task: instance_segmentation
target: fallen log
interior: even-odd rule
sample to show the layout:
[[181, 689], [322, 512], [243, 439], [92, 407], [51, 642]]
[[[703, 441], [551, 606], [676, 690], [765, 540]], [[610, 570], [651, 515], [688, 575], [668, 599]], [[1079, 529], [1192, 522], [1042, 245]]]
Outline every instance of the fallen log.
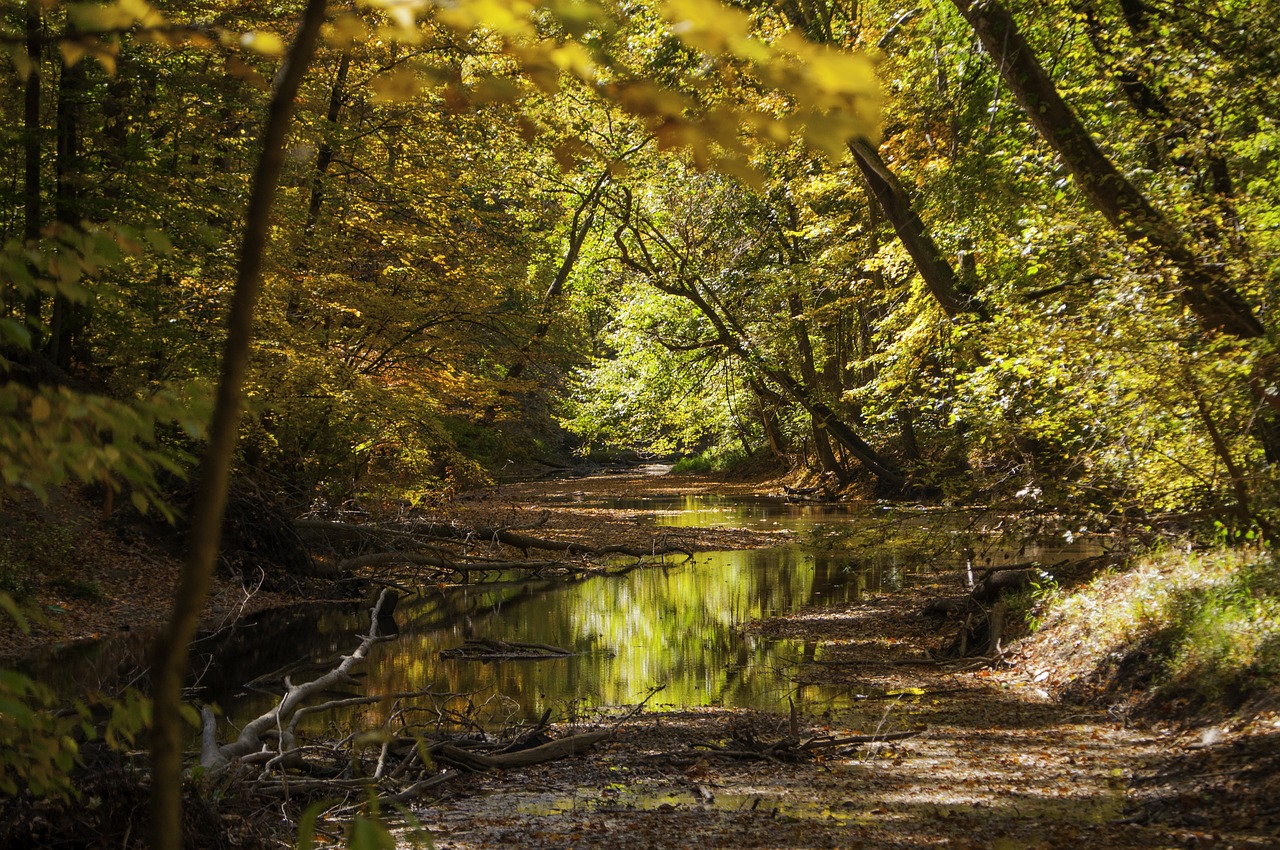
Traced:
[[445, 744], [433, 750], [433, 757], [438, 761], [473, 771], [480, 771], [524, 767], [581, 754], [613, 735], [613, 730], [597, 730], [554, 740], [533, 748], [491, 755], [470, 752], [451, 744]]
[[669, 554], [682, 554], [691, 557], [691, 553], [683, 548], [672, 546], [658, 546], [656, 542], [648, 549], [619, 545], [597, 547], [569, 541], [556, 541], [517, 533], [507, 529], [483, 526], [461, 527], [447, 523], [427, 522], [400, 523], [393, 526], [396, 530], [417, 533], [435, 539], [449, 539], [467, 541], [491, 541], [523, 550], [561, 551], [567, 554], [594, 556], [616, 554], [640, 558]]
[[902, 732], [847, 736], [842, 738], [815, 738], [801, 745], [805, 749], [820, 749], [830, 747], [848, 746], [854, 744], [875, 743], [908, 739], [923, 735], [928, 730], [919, 730]]
[[212, 775], [225, 770], [233, 760], [249, 755], [262, 748], [262, 738], [271, 731], [282, 730], [279, 743], [280, 752], [294, 749], [296, 745], [293, 733], [295, 715], [309, 698], [351, 681], [353, 669], [362, 663], [370, 648], [383, 639], [379, 634], [380, 612], [395, 593], [389, 588], [384, 588], [371, 612], [371, 622], [369, 630], [356, 649], [329, 672], [309, 682], [294, 686], [289, 677], [285, 678], [286, 692], [275, 707], [246, 724], [234, 741], [220, 746], [216, 744], [213, 712], [206, 706], [202, 711], [204, 726], [202, 744], [201, 765]]
[[532, 550], [561, 552], [567, 555], [594, 557], [609, 555], [620, 555], [637, 558], [655, 557], [668, 554], [681, 554], [692, 558], [692, 552], [678, 546], [658, 545], [657, 540], [648, 548], [620, 545], [594, 546], [568, 541], [559, 541], [525, 535], [507, 528], [483, 526], [469, 527], [440, 522], [424, 521], [402, 522], [390, 524], [363, 524], [311, 519], [295, 520], [297, 531], [313, 534], [355, 537], [362, 540], [377, 541], [401, 540], [417, 544], [412, 548], [425, 548], [424, 540], [447, 540], [465, 543], [493, 542], [519, 549], [527, 553]]

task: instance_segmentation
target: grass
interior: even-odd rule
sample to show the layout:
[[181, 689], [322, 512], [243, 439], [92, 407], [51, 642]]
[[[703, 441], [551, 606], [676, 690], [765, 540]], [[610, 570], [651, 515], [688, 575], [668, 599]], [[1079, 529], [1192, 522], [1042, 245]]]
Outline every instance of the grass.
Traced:
[[688, 456], [682, 457], [674, 464], [673, 472], [680, 473], [706, 473], [727, 471], [744, 462], [747, 458], [742, 451], [734, 446], [729, 448], [710, 449]]
[[1100, 576], [1078, 591], [1059, 595], [1051, 590], [1046, 596], [1038, 641], [1047, 653], [1051, 642], [1070, 655], [1076, 675], [1098, 681], [1106, 692], [1147, 690], [1147, 696], [1188, 699], [1200, 703], [1237, 703], [1256, 693], [1280, 687], [1280, 569], [1275, 552], [1257, 547], [1221, 548], [1202, 552], [1166, 551], [1139, 558], [1128, 570]]

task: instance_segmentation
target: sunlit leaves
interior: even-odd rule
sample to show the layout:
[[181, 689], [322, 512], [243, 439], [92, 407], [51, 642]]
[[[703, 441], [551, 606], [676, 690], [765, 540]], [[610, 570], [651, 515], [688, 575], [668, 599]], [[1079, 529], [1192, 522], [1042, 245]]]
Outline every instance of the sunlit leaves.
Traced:
[[[833, 160], [843, 158], [847, 141], [856, 136], [878, 138], [878, 88], [870, 61], [863, 56], [816, 45], [791, 34], [772, 44], [755, 35], [750, 16], [712, 0], [673, 0], [658, 7], [672, 34], [690, 47], [723, 64], [728, 76], [749, 74], [792, 104], [777, 115], [748, 102], [737, 104], [724, 100], [711, 108], [630, 68], [626, 56], [604, 51], [591, 33], [610, 32], [624, 25], [612, 12], [585, 0], [533, 4], [524, 0], [468, 0], [437, 6], [405, 0], [371, 0], [365, 6], [386, 16], [392, 25], [386, 36], [415, 45], [423, 39], [422, 21], [429, 17], [468, 38], [485, 37], [500, 41], [502, 50], [519, 61], [521, 71], [544, 93], [558, 90], [560, 75], [568, 75], [589, 86], [627, 112], [647, 121], [665, 147], [690, 150], [701, 167], [720, 166], [747, 176], [748, 140], [783, 145], [798, 137]], [[521, 86], [502, 76], [478, 79], [464, 95], [473, 103], [510, 102], [523, 97]], [[402, 68], [377, 79], [377, 96], [385, 102], [414, 98], [429, 81], [416, 83]], [[348, 15], [332, 28], [333, 41], [348, 44], [359, 39], [366, 30]], [[546, 38], [537, 21], [550, 15], [563, 33], [560, 38]]]

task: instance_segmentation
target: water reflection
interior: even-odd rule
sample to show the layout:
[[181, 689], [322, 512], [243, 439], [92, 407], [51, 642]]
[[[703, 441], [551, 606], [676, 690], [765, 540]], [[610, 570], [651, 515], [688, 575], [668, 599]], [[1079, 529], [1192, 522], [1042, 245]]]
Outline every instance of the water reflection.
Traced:
[[[839, 694], [808, 686], [800, 700], [784, 673], [802, 659], [814, 657], [815, 645], [767, 639], [744, 632], [747, 622], [811, 605], [857, 601], [865, 593], [900, 587], [919, 572], [960, 568], [964, 559], [957, 531], [964, 521], [924, 511], [877, 519], [844, 506], [789, 505], [775, 499], [689, 496], [603, 501], [607, 507], [649, 515], [662, 525], [809, 529], [820, 544], [823, 525], [843, 532], [877, 523], [926, 533], [932, 556], [917, 546], [874, 544], [852, 550], [794, 547], [699, 554], [691, 561], [575, 581], [515, 580], [470, 587], [431, 589], [402, 601], [396, 613], [400, 636], [372, 648], [362, 674], [368, 694], [392, 694], [425, 690], [466, 696], [422, 702], [426, 717], [448, 710], [466, 713], [485, 700], [488, 725], [536, 718], [548, 707], [560, 719], [584, 707], [635, 704], [659, 684], [666, 687], [654, 702], [674, 706], [714, 705], [786, 710], [789, 696], [812, 706], [840, 707]], [[355, 647], [368, 627], [368, 605], [332, 604], [265, 612], [196, 645], [193, 660], [201, 696], [222, 705], [235, 723], [273, 706], [288, 665], [302, 659], [329, 666]], [[105, 642], [74, 650], [81, 657], [54, 656], [31, 666], [34, 672], [67, 694], [135, 672], [147, 642], [139, 636], [119, 643]], [[439, 652], [475, 638], [550, 644], [573, 651], [570, 657], [532, 661], [440, 659]], [[990, 548], [987, 563], [1088, 555], [1088, 543], [1054, 549]], [[374, 721], [393, 708], [389, 702], [365, 709]], [[245, 688], [260, 679], [266, 693]]]
[[[638, 703], [655, 686], [666, 685], [656, 702], [679, 706], [719, 705], [785, 709], [790, 686], [781, 672], [801, 658], [805, 647], [793, 642], [767, 640], [743, 632], [748, 622], [816, 602], [838, 602], [856, 598], [878, 579], [869, 568], [853, 574], [836, 558], [785, 548], [700, 554], [691, 562], [638, 570], [621, 577], [598, 577], [566, 585], [543, 581], [510, 582], [497, 587], [455, 588], [403, 600], [398, 610], [399, 638], [374, 647], [364, 668], [370, 692], [388, 694], [428, 688], [436, 692], [500, 694], [510, 719], [534, 719], [549, 707], [558, 715], [583, 707]], [[286, 647], [319, 660], [351, 649], [368, 616], [360, 611], [344, 608], [273, 620], [266, 616], [236, 635], [237, 653], [229, 644], [204, 683], [208, 694], [238, 717], [267, 707], [268, 697], [244, 693], [231, 670], [238, 670], [240, 682], [266, 674], [281, 659], [257, 651], [256, 647]], [[563, 659], [483, 661], [439, 658], [439, 652], [475, 638], [550, 644], [571, 650], [575, 654]]]
[[729, 527], [765, 530], [787, 529], [800, 531], [825, 521], [847, 522], [855, 518], [866, 520], [867, 507], [842, 504], [790, 503], [778, 497], [762, 496], [725, 496], [710, 494], [595, 499], [582, 495], [562, 497], [558, 501], [571, 501], [582, 505], [620, 511], [634, 516], [651, 518], [655, 524], [667, 527]]

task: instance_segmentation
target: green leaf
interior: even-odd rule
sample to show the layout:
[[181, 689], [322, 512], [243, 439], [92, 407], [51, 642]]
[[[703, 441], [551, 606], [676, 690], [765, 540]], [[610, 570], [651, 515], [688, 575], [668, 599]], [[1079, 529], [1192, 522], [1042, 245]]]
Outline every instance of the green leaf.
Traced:
[[388, 829], [380, 821], [361, 815], [357, 815], [351, 825], [348, 835], [348, 850], [396, 850], [396, 842]]

